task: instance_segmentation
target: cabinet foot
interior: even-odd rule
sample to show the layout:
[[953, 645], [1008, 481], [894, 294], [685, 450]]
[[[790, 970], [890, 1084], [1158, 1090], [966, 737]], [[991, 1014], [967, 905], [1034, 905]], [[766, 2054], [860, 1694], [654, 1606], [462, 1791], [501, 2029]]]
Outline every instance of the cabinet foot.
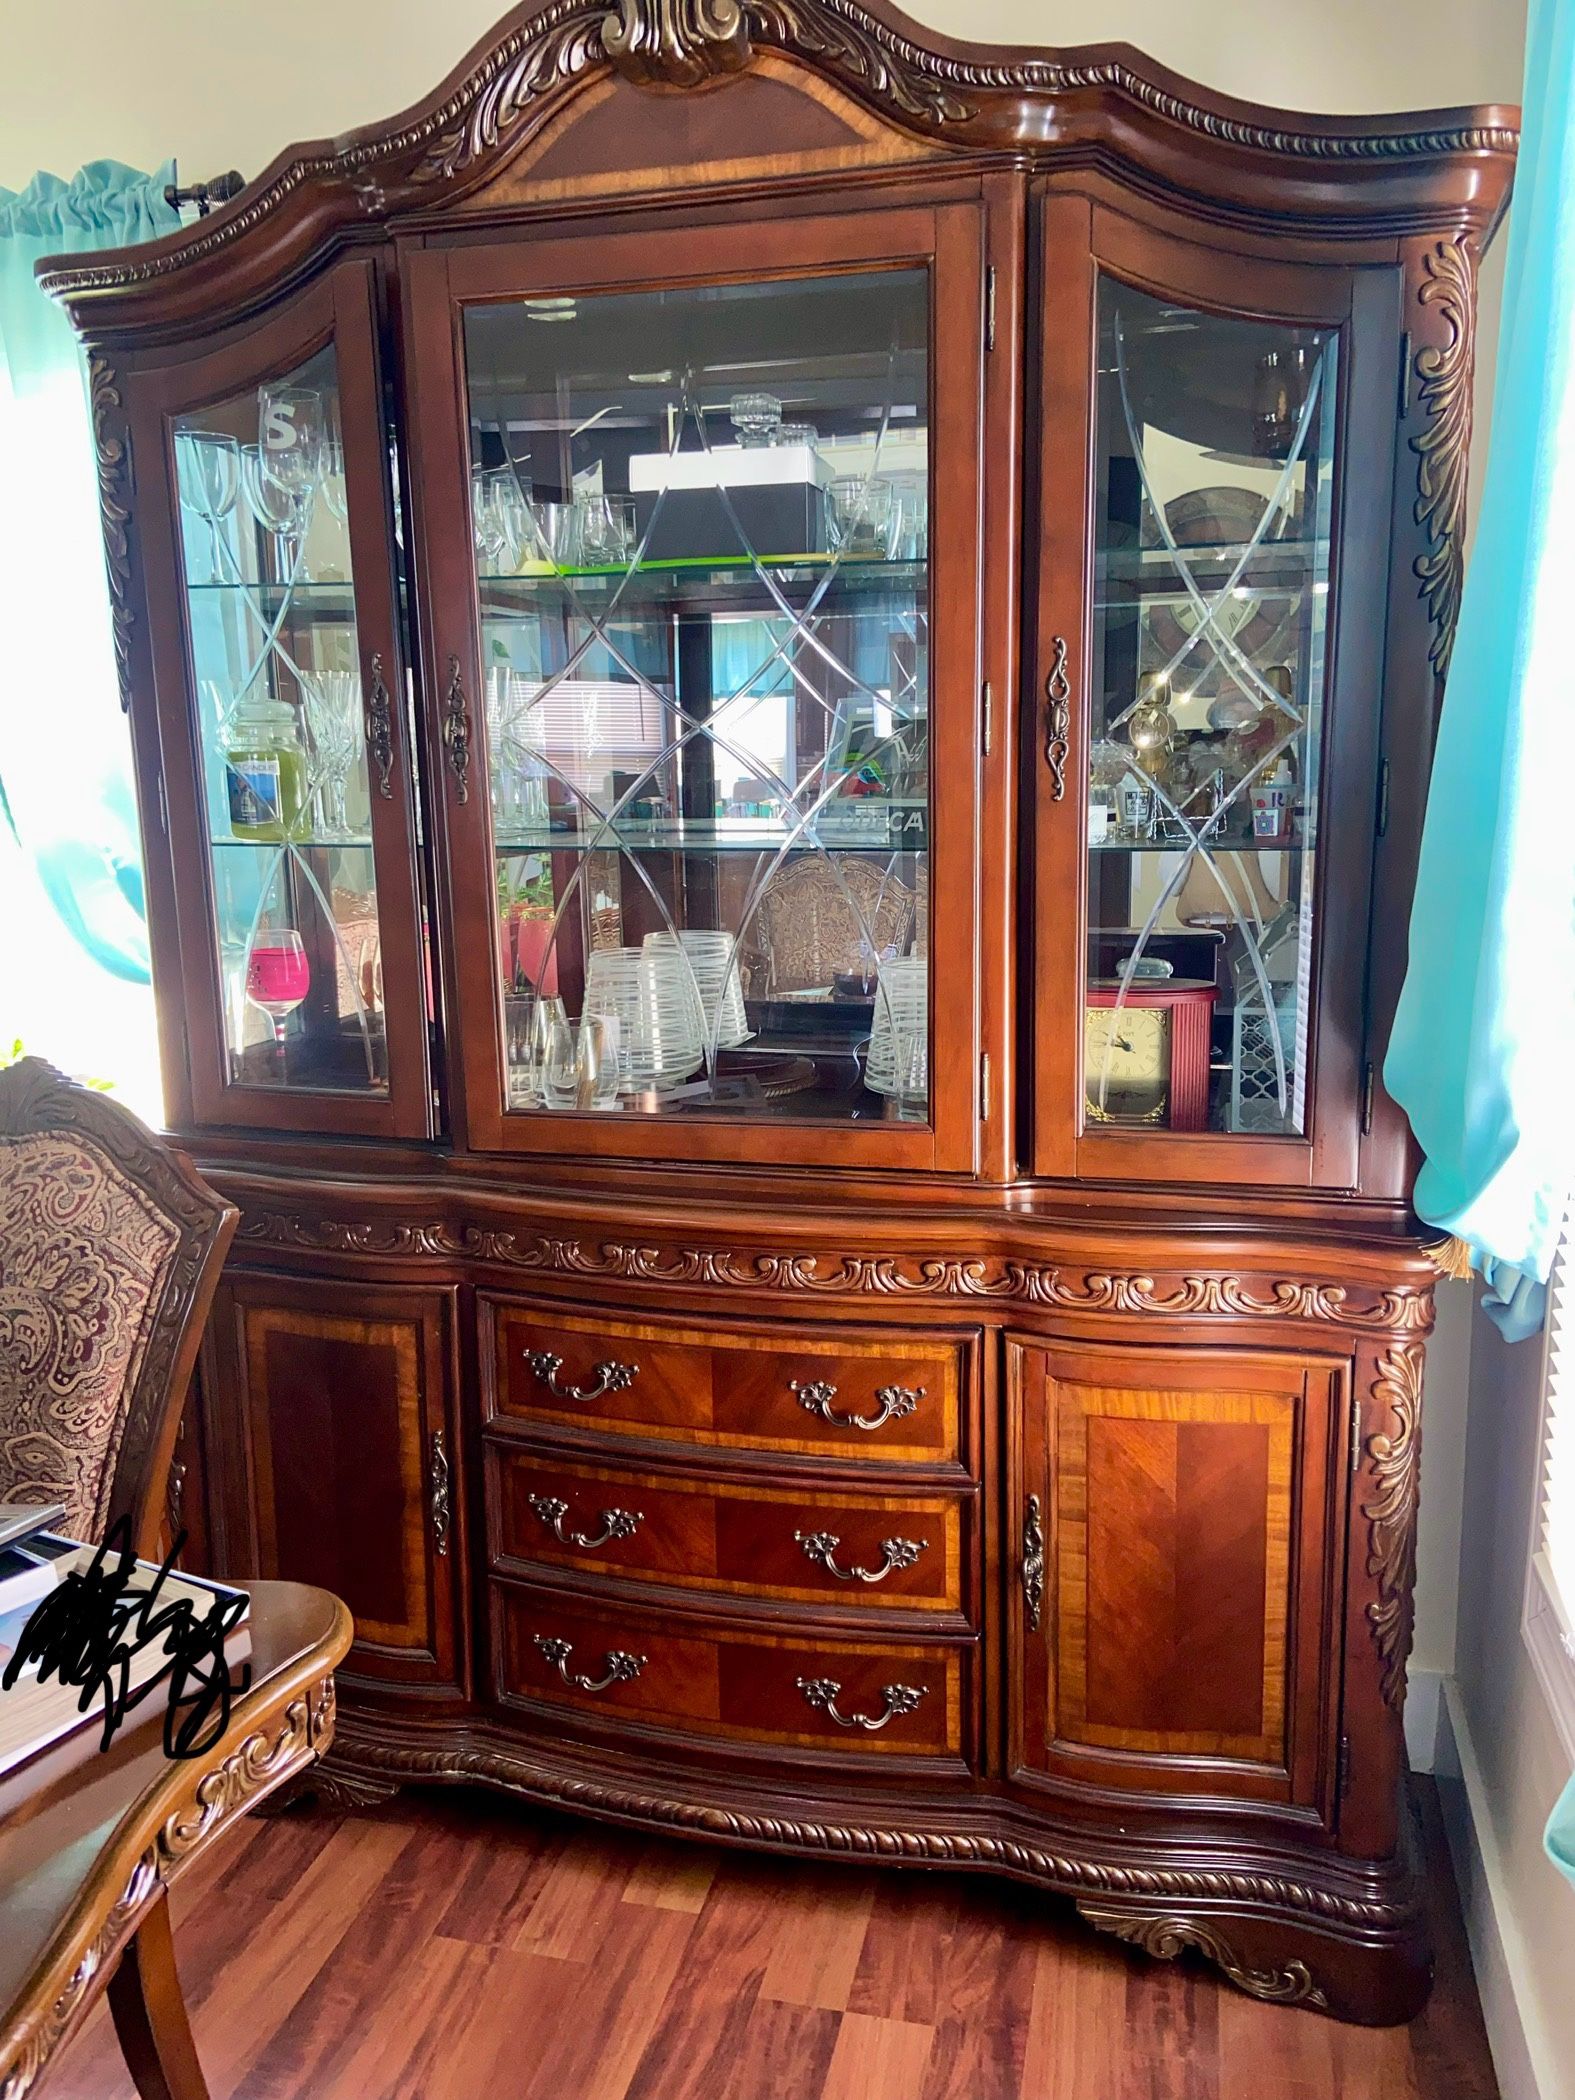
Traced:
[[273, 1815], [307, 1801], [323, 1812], [348, 1813], [380, 1807], [401, 1792], [401, 1781], [363, 1774], [322, 1759], [269, 1796], [258, 1812]]
[[1431, 1964], [1421, 1939], [1409, 1939], [1384, 1947], [1360, 1947], [1276, 1920], [1180, 1910], [1148, 1910], [1078, 1899], [1077, 1910], [1088, 1923], [1155, 1958], [1171, 1961], [1192, 1950], [1211, 1963], [1237, 1988], [1263, 2002], [1329, 2012], [1342, 2019], [1378, 2026], [1410, 2020], [1425, 2002], [1431, 1979]]

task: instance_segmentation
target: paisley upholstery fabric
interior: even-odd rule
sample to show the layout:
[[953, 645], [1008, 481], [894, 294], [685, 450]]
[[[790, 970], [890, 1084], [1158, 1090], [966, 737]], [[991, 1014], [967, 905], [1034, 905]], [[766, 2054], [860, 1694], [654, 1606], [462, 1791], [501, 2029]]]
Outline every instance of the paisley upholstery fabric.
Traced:
[[95, 1541], [102, 1533], [133, 1386], [178, 1239], [176, 1228], [153, 1208], [98, 1147], [78, 1136], [46, 1131], [0, 1139], [0, 1500], [63, 1500], [70, 1532]]

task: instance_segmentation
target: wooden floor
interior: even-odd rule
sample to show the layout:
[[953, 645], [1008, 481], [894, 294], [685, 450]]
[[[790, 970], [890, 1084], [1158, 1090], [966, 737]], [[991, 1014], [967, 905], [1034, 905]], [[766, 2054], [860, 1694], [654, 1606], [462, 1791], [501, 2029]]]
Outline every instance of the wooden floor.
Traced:
[[[1497, 2100], [1433, 1801], [1424, 1797], [1438, 1866], [1439, 1982], [1427, 2012], [1409, 2029], [1369, 2031], [1251, 2002], [1198, 1966], [1154, 1963], [1080, 1927], [1062, 1905], [984, 1878], [818, 1866], [637, 1838], [476, 1795], [427, 1793], [345, 1820], [300, 1811], [244, 1825], [193, 1868], [175, 1896], [177, 1948], [213, 2100], [725, 2100], [1458, 2100]], [[46, 2083], [46, 2100], [133, 2100], [102, 2005]]]

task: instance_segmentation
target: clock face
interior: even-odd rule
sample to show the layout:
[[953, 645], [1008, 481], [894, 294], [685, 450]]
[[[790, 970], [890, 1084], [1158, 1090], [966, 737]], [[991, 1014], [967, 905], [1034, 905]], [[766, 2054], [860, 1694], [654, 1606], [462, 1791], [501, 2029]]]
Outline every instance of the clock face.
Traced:
[[1084, 1071], [1088, 1118], [1092, 1121], [1156, 1123], [1164, 1119], [1168, 1105], [1169, 1077], [1169, 1013], [1162, 1008], [1126, 1006], [1119, 1009], [1091, 1006], [1085, 1009]]

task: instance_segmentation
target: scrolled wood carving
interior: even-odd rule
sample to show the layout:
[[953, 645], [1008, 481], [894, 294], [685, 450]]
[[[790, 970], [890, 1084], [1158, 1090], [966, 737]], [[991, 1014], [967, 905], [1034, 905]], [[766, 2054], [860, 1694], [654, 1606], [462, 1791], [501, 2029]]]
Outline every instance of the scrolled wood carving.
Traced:
[[1468, 461], [1472, 424], [1472, 374], [1475, 297], [1473, 252], [1464, 233], [1439, 242], [1423, 257], [1423, 274], [1416, 293], [1419, 305], [1436, 309], [1444, 330], [1444, 342], [1417, 350], [1413, 363], [1427, 426], [1409, 442], [1417, 457], [1418, 492], [1413, 512], [1429, 543], [1413, 565], [1433, 630], [1429, 654], [1437, 678], [1442, 682], [1449, 669], [1459, 611], [1463, 573]]
[[721, 73], [740, 69], [750, 57], [750, 39], [739, 0], [617, 0], [616, 7], [602, 18], [601, 45], [617, 69], [633, 80], [690, 87]]
[[1063, 1310], [1190, 1318], [1218, 1316], [1320, 1322], [1361, 1329], [1424, 1333], [1431, 1323], [1430, 1292], [1423, 1286], [1364, 1291], [1333, 1283], [1284, 1280], [1261, 1282], [1230, 1274], [1157, 1276], [1062, 1268], [995, 1256], [920, 1256], [759, 1252], [618, 1242], [470, 1225], [456, 1232], [446, 1221], [312, 1219], [277, 1211], [251, 1211], [242, 1219], [240, 1238], [318, 1251], [469, 1260], [522, 1270], [683, 1286], [824, 1295], [985, 1299]]
[[1372, 1464], [1377, 1493], [1361, 1507], [1368, 1526], [1367, 1572], [1377, 1581], [1378, 1597], [1366, 1607], [1382, 1667], [1381, 1689], [1385, 1704], [1398, 1713], [1403, 1708], [1407, 1659], [1411, 1648], [1420, 1456], [1423, 1353], [1419, 1346], [1402, 1344], [1383, 1354], [1372, 1390], [1373, 1400], [1393, 1413], [1396, 1429], [1376, 1432], [1365, 1440], [1364, 1452]]
[[85, 1951], [42, 2018], [19, 2042], [13, 2035], [0, 2044], [0, 2100], [23, 2100], [34, 2088], [54, 2054], [74, 2030], [85, 2010], [92, 1986], [135, 1927], [136, 1920], [159, 1885], [157, 1850], [152, 1846], [137, 1859], [124, 1890], [89, 1947]]
[[122, 415], [122, 396], [114, 371], [101, 355], [91, 352], [87, 360], [90, 404], [113, 642], [122, 711], [129, 712], [131, 701], [131, 641], [135, 618], [131, 602], [131, 553], [130, 544], [131, 464], [129, 442]]
[[1328, 2000], [1304, 1962], [1296, 1958], [1280, 1969], [1254, 1970], [1241, 1963], [1220, 1930], [1198, 1918], [1167, 1912], [1141, 1916], [1080, 1900], [1076, 1908], [1089, 1923], [1158, 1959], [1173, 1960], [1190, 1948], [1216, 1965], [1232, 1983], [1250, 1996], [1272, 2004], [1303, 2005], [1327, 2011]]

